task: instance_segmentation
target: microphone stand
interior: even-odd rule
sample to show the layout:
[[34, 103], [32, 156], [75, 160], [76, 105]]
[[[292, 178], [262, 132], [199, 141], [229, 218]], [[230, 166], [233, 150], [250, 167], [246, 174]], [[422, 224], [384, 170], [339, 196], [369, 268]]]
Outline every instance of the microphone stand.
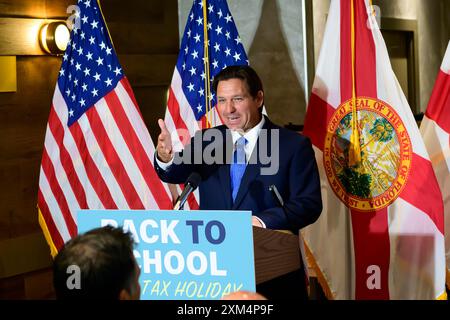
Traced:
[[289, 224], [291, 224], [291, 221], [285, 207], [283, 199], [280, 194], [276, 186], [274, 185], [270, 185], [269, 187], [269, 191], [271, 191], [279, 207], [281, 207], [285, 217]]
[[[298, 233], [299, 243], [299, 244], [302, 267], [305, 273], [305, 281], [309, 282], [309, 274], [308, 269], [306, 265], [306, 256], [304, 250], [304, 244], [302, 236], [299, 229]], [[289, 224], [290, 224], [291, 221], [284, 205], [284, 203], [283, 199], [278, 191], [277, 187], [275, 185], [271, 185], [270, 184], [269, 189], [272, 193], [278, 204], [282, 209], [285, 216]]]
[[173, 210], [183, 210], [184, 205], [187, 200], [187, 199], [192, 192], [197, 188], [201, 180], [201, 176], [197, 173], [193, 172], [188, 178], [185, 184], [185, 188], [184, 189], [178, 198], [173, 208]]

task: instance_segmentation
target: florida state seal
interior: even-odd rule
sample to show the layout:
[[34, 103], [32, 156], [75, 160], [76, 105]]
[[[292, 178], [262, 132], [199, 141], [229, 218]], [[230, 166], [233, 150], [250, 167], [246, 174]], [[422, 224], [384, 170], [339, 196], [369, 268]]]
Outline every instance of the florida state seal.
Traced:
[[323, 154], [326, 174], [333, 190], [337, 196], [347, 207], [361, 211], [372, 211], [381, 209], [389, 205], [399, 196], [407, 181], [411, 165], [412, 153], [411, 142], [405, 126], [401, 119], [393, 108], [383, 101], [359, 96], [356, 100], [356, 108], [358, 117], [357, 122], [360, 135], [361, 162], [353, 166], [349, 165], [348, 159], [350, 143], [352, 112], [353, 104], [351, 99], [343, 103], [337, 108], [328, 125]]

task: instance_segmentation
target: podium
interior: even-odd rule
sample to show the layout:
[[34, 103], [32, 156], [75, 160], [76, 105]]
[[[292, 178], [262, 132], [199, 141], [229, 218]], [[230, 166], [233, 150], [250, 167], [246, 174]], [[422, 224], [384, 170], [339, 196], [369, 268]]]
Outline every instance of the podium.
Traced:
[[253, 227], [254, 257], [257, 292], [262, 294], [269, 299], [294, 299], [298, 300], [307, 299], [307, 295], [305, 283], [305, 277], [302, 262], [298, 236], [288, 232], [266, 229], [257, 227]]

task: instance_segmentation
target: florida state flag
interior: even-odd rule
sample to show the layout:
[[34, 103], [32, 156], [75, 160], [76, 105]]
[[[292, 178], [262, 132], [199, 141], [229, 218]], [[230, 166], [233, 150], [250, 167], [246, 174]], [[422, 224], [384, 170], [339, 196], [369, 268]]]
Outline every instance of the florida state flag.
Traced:
[[321, 176], [323, 205], [324, 209], [318, 221], [302, 231], [311, 262], [328, 297], [332, 299], [445, 299], [444, 217], [442, 196], [426, 149], [411, 110], [391, 67], [387, 50], [378, 26], [369, 0], [332, 0], [313, 87], [306, 116], [304, 132], [313, 142]]
[[445, 217], [445, 229], [447, 233], [445, 241], [447, 272], [447, 283], [450, 288], [450, 236], [448, 233], [450, 229], [450, 42], [449, 42], [446, 53], [439, 72], [429, 103], [423, 120], [420, 129], [430, 157], [443, 196]]

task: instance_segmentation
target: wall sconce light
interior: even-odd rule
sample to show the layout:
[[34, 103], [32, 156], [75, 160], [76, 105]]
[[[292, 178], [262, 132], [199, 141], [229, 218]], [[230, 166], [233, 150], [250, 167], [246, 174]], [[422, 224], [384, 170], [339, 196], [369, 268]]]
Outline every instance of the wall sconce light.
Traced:
[[57, 55], [62, 53], [66, 50], [67, 44], [70, 38], [70, 32], [67, 26], [65, 21], [55, 21], [50, 23], [44, 24], [41, 28], [39, 36], [39, 42], [43, 50], [48, 53]]

